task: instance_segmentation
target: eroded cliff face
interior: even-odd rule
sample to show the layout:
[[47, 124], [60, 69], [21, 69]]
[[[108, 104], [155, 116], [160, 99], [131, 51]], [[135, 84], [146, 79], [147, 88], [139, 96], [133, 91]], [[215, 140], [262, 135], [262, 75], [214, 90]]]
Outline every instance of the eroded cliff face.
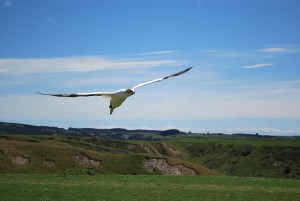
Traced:
[[84, 154], [80, 153], [81, 154], [77, 154], [74, 158], [77, 163], [85, 167], [98, 166], [100, 165], [100, 160], [94, 159]]
[[11, 157], [12, 163], [18, 165], [22, 165], [29, 164], [31, 163], [31, 159], [30, 158], [19, 155], [15, 155]]
[[143, 163], [146, 170], [150, 172], [152, 172], [156, 169], [160, 171], [163, 175], [193, 175], [191, 176], [197, 175], [197, 172], [190, 168], [188, 168], [184, 166], [181, 164], [177, 165], [173, 165], [173, 166], [168, 163], [166, 159], [148, 158], [150, 159], [144, 159]]
[[55, 164], [55, 160], [49, 159], [45, 159], [44, 158], [43, 163], [45, 166], [50, 168], [54, 166]]

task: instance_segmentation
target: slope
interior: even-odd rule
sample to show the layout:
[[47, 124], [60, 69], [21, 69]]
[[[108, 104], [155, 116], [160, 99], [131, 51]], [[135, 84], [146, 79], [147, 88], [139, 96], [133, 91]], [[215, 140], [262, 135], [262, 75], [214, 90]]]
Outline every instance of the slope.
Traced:
[[91, 174], [89, 175], [100, 174], [165, 174], [157, 164], [153, 164], [153, 172], [145, 168], [145, 161], [154, 159], [158, 161], [162, 164], [164, 169], [170, 169], [169, 174], [183, 174], [178, 166], [190, 169], [200, 175], [216, 175], [217, 173], [206, 168], [168, 155], [165, 149], [162, 153], [149, 143], [145, 142], [132, 142], [112, 140], [107, 140], [95, 137], [40, 136], [28, 135], [24, 136], [20, 135], [2, 135], [0, 138], [0, 173], [45, 173], [68, 174]]

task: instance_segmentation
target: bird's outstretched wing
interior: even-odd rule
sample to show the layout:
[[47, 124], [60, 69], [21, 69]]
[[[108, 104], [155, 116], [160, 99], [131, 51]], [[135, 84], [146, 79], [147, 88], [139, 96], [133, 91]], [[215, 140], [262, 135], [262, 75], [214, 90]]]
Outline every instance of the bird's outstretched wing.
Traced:
[[53, 94], [39, 93], [37, 94], [46, 95], [58, 97], [81, 97], [96, 96], [106, 96], [111, 97], [112, 95], [112, 93], [104, 92], [93, 92], [89, 93], [80, 93], [64, 94]]
[[148, 82], [142, 83], [131, 88], [133, 90], [135, 90], [137, 88], [153, 83], [168, 79], [169, 78], [175, 77], [184, 73], [185, 73], [190, 70], [193, 66], [190, 67], [186, 69], [171, 75], [163, 77], [163, 78], [156, 79]]

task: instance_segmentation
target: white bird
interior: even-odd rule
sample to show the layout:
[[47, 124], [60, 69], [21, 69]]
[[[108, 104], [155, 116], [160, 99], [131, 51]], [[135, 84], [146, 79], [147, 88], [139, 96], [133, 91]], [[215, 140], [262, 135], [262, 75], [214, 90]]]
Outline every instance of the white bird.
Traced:
[[191, 67], [171, 75], [167, 76], [147, 82], [139, 84], [131, 88], [125, 89], [121, 89], [115, 92], [97, 92], [83, 93], [63, 94], [50, 94], [40, 93], [38, 94], [45, 95], [46, 95], [58, 97], [83, 97], [96, 96], [100, 96], [109, 97], [110, 99], [110, 107], [109, 105], [110, 110], [110, 114], [112, 114], [115, 108], [119, 107], [127, 98], [135, 94], [135, 90], [140, 87], [153, 83], [168, 79], [169, 78], [175, 77], [182, 74], [187, 72], [188, 71], [193, 67], [191, 65]]

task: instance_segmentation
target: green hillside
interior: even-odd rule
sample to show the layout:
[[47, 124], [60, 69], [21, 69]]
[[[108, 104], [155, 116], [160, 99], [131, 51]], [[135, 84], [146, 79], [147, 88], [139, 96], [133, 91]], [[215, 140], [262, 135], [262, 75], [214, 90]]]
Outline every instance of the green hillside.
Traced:
[[[300, 145], [298, 141], [266, 140], [192, 140], [181, 140], [157, 142], [153, 141], [121, 141], [104, 139], [97, 137], [60, 136], [28, 135], [0, 135], [0, 172], [5, 173], [43, 173], [72, 174], [144, 174], [178, 174], [168, 170], [181, 164], [185, 167], [193, 170], [200, 175], [219, 175], [267, 177], [282, 178], [300, 178]], [[157, 159], [155, 162], [159, 164], [164, 163], [161, 167], [155, 166], [153, 171], [146, 170], [145, 159]]]
[[[182, 169], [192, 170], [199, 175], [216, 175], [217, 173], [199, 165], [173, 157], [169, 154], [168, 148], [160, 144], [153, 144], [146, 142], [134, 142], [110, 140], [88, 137], [42, 136], [2, 135], [0, 138], [0, 173], [53, 173], [66, 175], [69, 174], [130, 174], [134, 175], [141, 174], [168, 174], [172, 175], [183, 174]], [[155, 162], [153, 171], [146, 170], [145, 166], [146, 162], [152, 160]], [[156, 163], [161, 163], [158, 167]]]
[[178, 175], [222, 175], [252, 177], [285, 178], [300, 179], [300, 138], [296, 136], [292, 137], [281, 137], [241, 134], [235, 135], [213, 134], [200, 134], [184, 133], [174, 129], [163, 131], [129, 130], [119, 128], [115, 129], [76, 129], [70, 128], [66, 130], [61, 128], [7, 123], [0, 122], [0, 173], [52, 173], [65, 175], [76, 174], [108, 174], [151, 175], [155, 174]]
[[181, 150], [179, 158], [191, 161], [200, 165], [203, 165], [211, 169], [226, 175], [260, 177], [289, 178], [300, 178], [300, 145], [299, 141], [288, 141], [266, 140], [199, 140], [197, 141], [172, 141], [172, 144]]

